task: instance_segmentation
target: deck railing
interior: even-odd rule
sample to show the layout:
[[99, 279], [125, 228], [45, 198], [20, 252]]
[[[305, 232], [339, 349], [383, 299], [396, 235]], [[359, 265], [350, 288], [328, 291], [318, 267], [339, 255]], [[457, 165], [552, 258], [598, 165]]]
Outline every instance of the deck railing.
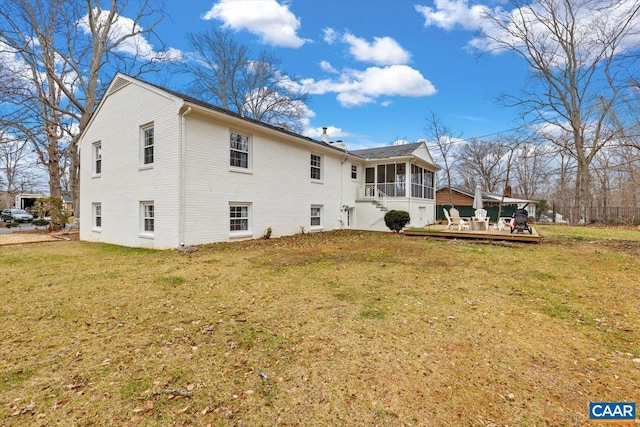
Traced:
[[388, 209], [388, 202], [391, 197], [380, 188], [380, 187], [387, 184], [365, 184], [365, 198], [372, 199], [384, 207]]

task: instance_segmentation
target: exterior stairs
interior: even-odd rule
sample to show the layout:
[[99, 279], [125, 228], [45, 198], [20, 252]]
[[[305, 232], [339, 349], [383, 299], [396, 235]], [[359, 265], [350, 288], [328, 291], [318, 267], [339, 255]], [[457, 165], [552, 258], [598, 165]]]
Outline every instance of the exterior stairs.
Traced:
[[383, 204], [379, 202], [374, 200], [373, 202], [372, 200], [372, 204], [381, 211], [384, 212], [388, 212], [389, 209], [383, 205]]

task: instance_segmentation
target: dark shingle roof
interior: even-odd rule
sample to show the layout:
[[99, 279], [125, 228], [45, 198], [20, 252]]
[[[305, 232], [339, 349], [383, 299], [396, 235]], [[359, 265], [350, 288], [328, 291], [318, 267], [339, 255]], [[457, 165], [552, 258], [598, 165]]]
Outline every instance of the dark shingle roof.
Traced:
[[418, 142], [414, 143], [405, 144], [358, 150], [351, 151], [349, 153], [365, 159], [379, 159], [399, 157], [405, 157], [410, 156], [422, 143]]
[[380, 159], [411, 156], [414, 151], [423, 143], [421, 142], [380, 147], [376, 148], [348, 151], [332, 144], [301, 135], [281, 127], [273, 125], [251, 118], [243, 116], [240, 114], [209, 103], [177, 91], [146, 81], [128, 76], [130, 78], [139, 80], [149, 85], [182, 99], [186, 102], [192, 104], [233, 117], [286, 134], [329, 148], [365, 159]]
[[182, 99], [187, 102], [204, 108], [222, 113], [251, 123], [296, 137], [329, 148], [343, 152], [347, 151], [331, 144], [330, 144], [307, 137], [281, 127], [269, 124], [252, 118], [246, 117], [240, 114], [206, 102], [180, 92], [146, 81], [138, 79], [143, 82]]

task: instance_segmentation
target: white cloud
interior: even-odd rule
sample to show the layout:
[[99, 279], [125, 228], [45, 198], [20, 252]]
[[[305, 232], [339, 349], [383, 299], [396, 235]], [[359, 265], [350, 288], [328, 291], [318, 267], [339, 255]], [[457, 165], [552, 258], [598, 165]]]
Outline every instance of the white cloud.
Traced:
[[416, 5], [415, 7], [416, 11], [422, 14], [425, 20], [425, 27], [434, 26], [447, 30], [451, 30], [457, 26], [467, 30], [474, 30], [479, 29], [484, 17], [486, 13], [490, 11], [490, 8], [484, 5], [469, 5], [468, 0], [434, 0], [434, 8], [426, 6]]
[[7, 78], [12, 77], [24, 82], [32, 82], [32, 77], [31, 70], [28, 66], [19, 56], [16, 51], [0, 40], [0, 69], [2, 74], [7, 73]]
[[[555, 57], [549, 56], [549, 60], [559, 65], [566, 61], [566, 56], [557, 40], [550, 32], [545, 23], [558, 20], [561, 26], [565, 25], [573, 27], [574, 37], [578, 51], [579, 60], [590, 62], [597, 59], [594, 55], [598, 55], [605, 49], [611, 53], [610, 49], [615, 49], [615, 55], [637, 48], [640, 43], [640, 17], [635, 10], [637, 2], [621, 2], [613, 4], [608, 1], [596, 0], [585, 4], [582, 8], [579, 4], [573, 5], [573, 10], [569, 11], [561, 10], [565, 6], [561, 1], [555, 4], [554, 17], [549, 12], [549, 7], [542, 6], [537, 2], [506, 12], [495, 8], [493, 15], [502, 14], [509, 24], [507, 31], [497, 26], [493, 20], [487, 19], [483, 25], [482, 30], [492, 38], [517, 46], [521, 46], [520, 41], [509, 34], [518, 27], [522, 28], [526, 26], [532, 40], [542, 40], [535, 45], [540, 46], [540, 51], [561, 53]], [[499, 53], [501, 46], [481, 37], [476, 37], [470, 41], [469, 45], [478, 50]], [[610, 39], [610, 34], [615, 34], [625, 27], [630, 16], [634, 16], [626, 36], [622, 37], [617, 45], [604, 46], [602, 40]]]
[[245, 30], [259, 36], [261, 42], [265, 44], [282, 47], [298, 48], [310, 40], [301, 38], [296, 34], [300, 26], [300, 21], [289, 9], [288, 5], [282, 5], [274, 0], [251, 1], [247, 0], [219, 0], [202, 18], [206, 20], [217, 19], [223, 22], [223, 26], [236, 31]]
[[[429, 96], [436, 93], [436, 89], [429, 80], [425, 79], [419, 71], [405, 65], [394, 65], [385, 67], [371, 67], [361, 71], [349, 69], [343, 71], [337, 80], [324, 80], [316, 81], [312, 79], [302, 80], [302, 89], [311, 94], [337, 93], [337, 99], [344, 106], [348, 107], [361, 105], [375, 102], [378, 97], [385, 96], [403, 96], [416, 97]], [[385, 105], [388, 105], [388, 101], [384, 101]]]
[[[471, 31], [480, 31], [490, 37], [478, 36], [471, 39], [468, 45], [474, 50], [497, 54], [503, 51], [505, 43], [520, 46], [520, 42], [511, 35], [511, 31], [516, 33], [526, 25], [532, 40], [540, 40], [540, 45], [545, 52], [562, 52], [561, 46], [554, 39], [549, 30], [541, 20], [554, 21], [549, 12], [549, 5], [543, 6], [536, 0], [521, 7], [508, 11], [499, 6], [494, 8], [480, 4], [470, 4], [469, 0], [434, 0], [434, 7], [415, 5], [416, 11], [423, 15], [426, 27], [434, 26], [446, 30], [451, 30], [457, 27]], [[612, 2], [608, 0], [596, 0], [582, 4], [574, 3], [571, 13], [562, 10], [565, 4], [561, 1], [554, 2], [555, 18], [567, 16], [575, 19], [575, 23], [567, 23], [574, 28], [576, 39], [581, 49], [578, 53], [587, 61], [594, 60], [590, 56], [602, 51], [602, 39], [620, 30], [628, 17], [635, 15], [636, 19], [630, 25], [631, 31], [615, 48], [617, 53], [628, 51], [640, 45], [640, 16], [633, 10], [637, 2]], [[504, 22], [508, 25], [507, 29], [500, 28], [493, 20], [497, 17], [504, 18]], [[565, 60], [561, 54], [554, 58], [548, 58], [560, 65]], [[501, 40], [499, 44], [493, 43], [490, 39]]]
[[[116, 48], [117, 51], [135, 56], [139, 56], [146, 59], [153, 59], [167, 61], [182, 61], [182, 54], [180, 50], [172, 48], [162, 52], [155, 51], [152, 45], [144, 36], [144, 34], [135, 34], [123, 40]], [[139, 25], [133, 20], [118, 14], [110, 30], [109, 39], [112, 43], [121, 38], [129, 35], [143, 31], [143, 27]], [[93, 9], [94, 14], [99, 13], [96, 18], [99, 25], [103, 25], [109, 16], [110, 11]], [[88, 15], [86, 15], [78, 21], [78, 26], [87, 34], [91, 33], [88, 23]]]
[[363, 39], [355, 36], [349, 33], [345, 33], [342, 40], [349, 45], [349, 52], [358, 60], [364, 62], [368, 62], [379, 65], [405, 64], [409, 62], [411, 56], [409, 52], [403, 49], [393, 38], [387, 37], [374, 37], [374, 41], [370, 43]]
[[[0, 77], [8, 83], [15, 84], [20, 87], [20, 91], [27, 90], [35, 94], [38, 90], [36, 86], [41, 83], [45, 85], [49, 82], [43, 64], [39, 62], [31, 65], [25, 62], [15, 49], [0, 41]], [[54, 60], [54, 66], [57, 74], [62, 80], [62, 82], [70, 91], [75, 92], [78, 81], [78, 77], [74, 70], [67, 67], [65, 69], [66, 59], [55, 53]], [[40, 50], [40, 45], [37, 39], [28, 40], [30, 47], [36, 51]], [[34, 82], [33, 72], [36, 72], [38, 76]], [[36, 69], [32, 69], [34, 65]]]
[[350, 107], [373, 103], [386, 107], [392, 104], [392, 99], [377, 100], [381, 97], [406, 96], [417, 97], [434, 95], [437, 89], [419, 71], [406, 65], [410, 60], [411, 54], [400, 46], [392, 37], [374, 37], [373, 41], [369, 42], [348, 32], [344, 33], [341, 37], [331, 28], [324, 28], [324, 40], [331, 45], [338, 39], [349, 46], [349, 51], [356, 60], [373, 63], [377, 65], [363, 70], [349, 69], [337, 70], [327, 61], [321, 61], [319, 65], [323, 71], [339, 75], [334, 79], [326, 79], [320, 80], [306, 79], [301, 82], [300, 90], [316, 95], [330, 93], [337, 93], [336, 97], [342, 106]]
[[338, 69], [337, 71], [328, 61], [324, 61], [324, 60], [319, 63], [320, 67], [323, 71], [331, 73], [338, 73]]
[[338, 37], [337, 33], [334, 29], [330, 28], [325, 28], [321, 31], [323, 31], [323, 39], [327, 44], [331, 45], [335, 42]]

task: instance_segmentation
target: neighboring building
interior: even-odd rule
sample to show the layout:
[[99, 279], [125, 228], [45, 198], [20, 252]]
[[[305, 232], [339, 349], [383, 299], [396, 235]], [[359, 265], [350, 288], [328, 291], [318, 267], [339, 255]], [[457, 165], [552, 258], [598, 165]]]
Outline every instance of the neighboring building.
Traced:
[[[526, 208], [530, 216], [536, 216], [536, 206], [538, 201], [534, 200], [511, 197], [511, 191], [507, 188], [507, 195], [502, 195], [484, 192], [482, 194], [483, 205], [486, 207], [496, 207], [502, 202], [502, 206], [513, 205], [519, 208]], [[474, 196], [474, 190], [463, 189], [455, 187], [451, 187], [452, 192], [453, 204], [456, 207], [469, 207], [473, 206]], [[443, 187], [436, 190], [436, 205], [451, 205], [451, 199], [449, 193], [449, 187]]]
[[80, 239], [138, 247], [165, 248], [262, 237], [270, 227], [273, 237], [309, 232], [347, 228], [388, 231], [383, 219], [385, 212], [391, 209], [407, 210], [411, 216], [411, 225], [420, 226], [435, 222], [435, 173], [438, 169], [424, 143], [348, 152], [342, 142], [329, 143], [326, 132], [319, 141], [250, 119], [179, 93], [138, 80], [122, 74], [116, 74], [81, 138]]
[[67, 193], [62, 194], [63, 203], [63, 207], [64, 211], [69, 217], [73, 217], [74, 213], [73, 203], [71, 195]]
[[14, 207], [18, 209], [30, 210], [35, 204], [37, 200], [43, 198], [47, 197], [46, 195], [38, 193], [17, 193], [14, 198]]

